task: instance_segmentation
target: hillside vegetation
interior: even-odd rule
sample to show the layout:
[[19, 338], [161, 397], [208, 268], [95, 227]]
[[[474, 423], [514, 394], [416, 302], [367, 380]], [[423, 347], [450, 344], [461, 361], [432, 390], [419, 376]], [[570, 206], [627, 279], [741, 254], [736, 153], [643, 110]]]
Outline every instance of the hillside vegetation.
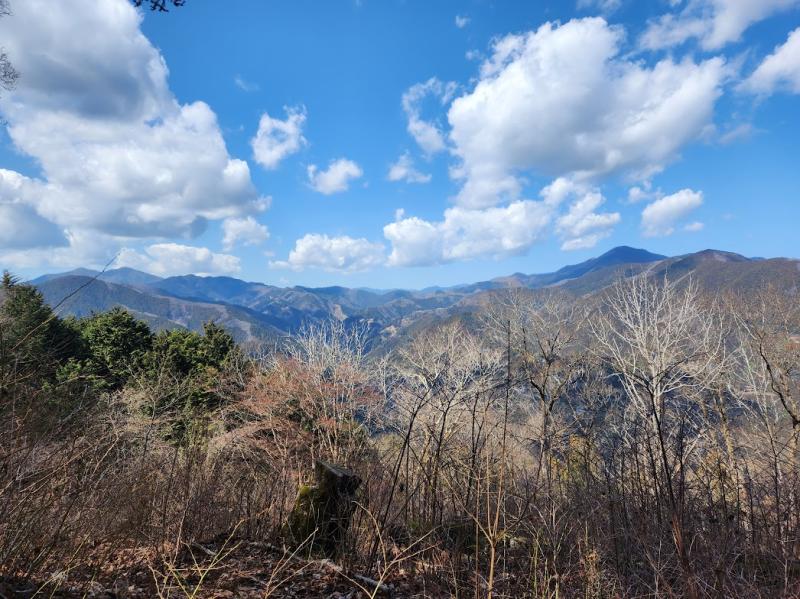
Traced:
[[[4, 275], [0, 300], [0, 596], [123, 597], [490, 597], [574, 598], [641, 597], [796, 597], [800, 592], [800, 312], [794, 283], [769, 286], [762, 262], [754, 261], [729, 292], [710, 293], [694, 276], [715, 263], [730, 269], [724, 255], [696, 266], [671, 258], [605, 267], [606, 283], [588, 291], [587, 282], [601, 271], [587, 269], [568, 280], [586, 289], [510, 287], [481, 291], [466, 311], [418, 322], [392, 348], [370, 353], [371, 323], [321, 318], [298, 323], [291, 337], [261, 345], [240, 345], [211, 315], [202, 327], [156, 330], [121, 307], [60, 318], [36, 288]], [[314, 467], [342, 473], [349, 486], [333, 507], [314, 477]]]

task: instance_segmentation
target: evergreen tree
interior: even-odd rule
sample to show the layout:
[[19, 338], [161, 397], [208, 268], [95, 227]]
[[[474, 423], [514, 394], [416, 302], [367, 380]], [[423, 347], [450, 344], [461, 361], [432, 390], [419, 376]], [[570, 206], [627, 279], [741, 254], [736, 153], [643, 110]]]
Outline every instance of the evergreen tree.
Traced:
[[109, 311], [97, 314], [78, 322], [82, 338], [86, 344], [88, 355], [87, 363], [88, 371], [100, 380], [100, 386], [109, 389], [117, 389], [123, 386], [131, 375], [140, 365], [145, 354], [151, 349], [154, 337], [147, 324], [135, 318], [123, 308], [116, 307]]
[[154, 338], [152, 348], [144, 360], [146, 372], [151, 380], [158, 380], [160, 387], [159, 404], [153, 406], [158, 413], [172, 415], [172, 420], [168, 436], [173, 442], [186, 445], [195, 434], [202, 435], [207, 415], [222, 403], [219, 391], [221, 381], [224, 377], [224, 370], [231, 355], [236, 349], [234, 339], [221, 327], [213, 323], [205, 323], [203, 334], [183, 329], [159, 332]]
[[39, 291], [31, 285], [21, 284], [9, 273], [4, 272], [0, 285], [0, 362], [3, 368], [4, 377], [14, 377], [18, 380], [25, 380], [27, 384], [36, 384], [52, 380], [61, 363], [80, 353], [80, 340], [75, 331], [58, 318], [47, 304]]

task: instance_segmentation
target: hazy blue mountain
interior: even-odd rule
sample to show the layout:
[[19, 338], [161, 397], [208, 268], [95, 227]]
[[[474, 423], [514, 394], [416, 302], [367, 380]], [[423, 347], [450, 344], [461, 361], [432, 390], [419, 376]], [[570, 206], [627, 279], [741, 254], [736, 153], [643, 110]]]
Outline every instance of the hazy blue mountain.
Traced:
[[107, 282], [135, 286], [144, 286], [154, 284], [161, 280], [160, 277], [130, 268], [126, 267], [108, 270], [102, 273], [98, 271], [88, 269], [80, 268], [68, 272], [57, 274], [47, 274], [30, 281], [35, 285], [57, 278], [69, 276], [80, 276], [92, 278], [97, 277], [102, 281]]
[[162, 292], [177, 297], [207, 301], [221, 301], [247, 305], [253, 298], [257, 297], [271, 289], [276, 289], [263, 284], [246, 282], [232, 277], [216, 276], [203, 277], [195, 275], [172, 276], [153, 283], [149, 287]]
[[594, 272], [625, 264], [643, 264], [656, 262], [667, 258], [666, 256], [655, 254], [643, 249], [639, 249], [626, 246], [618, 246], [601, 255], [577, 264], [565, 266], [555, 272], [529, 275], [517, 273], [508, 277], [501, 277], [479, 285], [481, 289], [495, 289], [509, 287], [517, 287], [538, 288], [558, 284]]
[[99, 274], [99, 271], [83, 268], [78, 268], [73, 270], [61, 273], [46, 274], [34, 279], [30, 281], [34, 286], [54, 279], [72, 276], [94, 277]]
[[181, 327], [193, 330], [201, 330], [204, 322], [213, 321], [222, 325], [239, 341], [276, 338], [284, 333], [276, 329], [260, 314], [238, 306], [190, 301], [157, 294], [150, 289], [112, 283], [84, 276], [69, 275], [48, 279], [36, 285], [49, 305], [58, 306], [59, 314], [83, 317], [118, 306], [123, 307], [158, 330]]
[[[800, 291], [800, 261], [787, 259], [752, 259], [729, 252], [710, 250], [670, 258], [639, 249], [624, 246], [615, 248], [595, 258], [548, 273], [527, 275], [520, 273], [487, 281], [446, 288], [430, 288], [420, 291], [355, 289], [337, 286], [314, 288], [297, 286], [285, 288], [227, 277], [176, 276], [162, 279], [131, 269], [118, 269], [106, 272], [64, 304], [60, 312], [82, 316], [121, 305], [158, 328], [183, 327], [198, 330], [204, 321], [213, 320], [229, 328], [238, 340], [272, 338], [294, 334], [305, 325], [336, 319], [350, 326], [364, 326], [369, 332], [371, 346], [391, 347], [417, 330], [452, 318], [469, 319], [483, 306], [495, 301], [495, 296], [513, 288], [539, 289], [556, 287], [576, 296], [598, 293], [620, 278], [641, 275], [693, 281], [707, 290], [745, 292], [770, 283], [788, 290]], [[46, 275], [34, 281], [52, 305], [97, 274], [93, 271], [80, 269], [60, 275]]]
[[557, 282], [582, 276], [588, 273], [606, 268], [623, 264], [641, 264], [657, 262], [666, 259], [667, 256], [653, 253], [646, 250], [625, 246], [618, 246], [596, 258], [591, 259], [575, 265], [565, 266], [552, 274], [553, 282]]

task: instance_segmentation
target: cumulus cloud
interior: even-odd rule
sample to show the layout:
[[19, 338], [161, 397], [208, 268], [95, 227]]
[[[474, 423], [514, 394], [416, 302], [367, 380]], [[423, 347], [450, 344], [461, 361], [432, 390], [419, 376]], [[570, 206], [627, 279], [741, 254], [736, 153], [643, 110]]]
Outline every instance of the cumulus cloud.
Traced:
[[649, 184], [645, 184], [641, 186], [633, 186], [628, 189], [627, 198], [627, 202], [631, 204], [653, 199], [655, 197], [659, 197], [659, 192], [652, 191]]
[[647, 49], [661, 49], [679, 45], [691, 39], [697, 39], [704, 50], [717, 50], [729, 43], [739, 41], [743, 33], [753, 24], [779, 13], [800, 5], [800, 0], [689, 0], [685, 7], [677, 13], [669, 13], [651, 21], [640, 39], [640, 45]]
[[392, 266], [416, 266], [440, 263], [443, 259], [442, 223], [434, 223], [415, 217], [406, 217], [400, 212], [398, 220], [383, 227], [384, 235], [392, 245], [392, 250], [387, 263]]
[[257, 133], [250, 142], [253, 150], [253, 156], [257, 163], [269, 170], [275, 169], [286, 157], [299, 151], [307, 142], [302, 132], [307, 117], [305, 107], [285, 107], [286, 119], [282, 120], [272, 117], [266, 111], [261, 116]]
[[13, 171], [0, 168], [0, 224], [0, 248], [5, 248], [11, 251], [39, 247], [44, 248], [66, 246], [68, 242], [63, 230], [54, 223], [42, 217], [34, 207], [36, 194], [40, 193], [40, 187], [36, 182]]
[[455, 201], [460, 205], [477, 209], [519, 197], [525, 171], [585, 180], [618, 172], [645, 180], [676, 158], [681, 147], [700, 136], [712, 119], [714, 105], [728, 71], [721, 57], [696, 63], [688, 58], [676, 63], [670, 57], [650, 66], [620, 55], [625, 31], [599, 18], [587, 18], [562, 24], [544, 23], [538, 30], [496, 39], [490, 56], [481, 66], [479, 79], [473, 90], [455, 99], [449, 108], [450, 138], [461, 164], [451, 174], [464, 182]]
[[50, 247], [67, 245], [68, 241], [63, 232], [53, 223], [43, 218], [30, 206], [24, 204], [0, 202], [0, 222], [5, 223], [0, 232], [0, 248], [17, 249], [40, 247]]
[[467, 16], [460, 15], [456, 15], [455, 20], [455, 24], [457, 28], [462, 29], [468, 25], [471, 19]]
[[227, 254], [215, 253], [207, 248], [183, 245], [172, 243], [161, 243], [148, 246], [143, 253], [137, 251], [130, 248], [123, 248], [120, 252], [116, 262], [116, 266], [123, 266], [145, 271], [160, 276], [170, 276], [191, 273], [201, 275], [229, 275], [238, 273], [240, 269], [240, 261], [238, 257]]
[[299, 271], [308, 268], [317, 268], [330, 271], [353, 272], [365, 270], [379, 266], [385, 262], [385, 249], [383, 244], [370, 242], [366, 239], [343, 236], [330, 237], [322, 234], [308, 234], [297, 240], [286, 261], [270, 261], [270, 266], [274, 268], [288, 268]]
[[37, 214], [64, 231], [71, 244], [90, 235], [103, 239], [197, 235], [205, 229], [207, 221], [245, 215], [264, 206], [252, 183], [247, 163], [229, 156], [214, 112], [203, 101], [180, 105], [167, 85], [167, 67], [159, 52], [140, 31], [141, 15], [125, 0], [96, 0], [90, 10], [76, 10], [68, 3], [54, 3], [43, 0], [28, 0], [14, 4], [14, 19], [0, 19], [0, 37], [13, 63], [23, 74], [16, 88], [2, 97], [0, 105], [13, 145], [40, 164], [42, 176], [28, 183], [36, 188], [29, 205]]
[[[416, 217], [407, 217], [402, 209], [397, 211], [395, 221], [384, 226], [384, 235], [391, 244], [391, 252], [386, 263], [391, 266], [418, 266], [444, 263], [481, 257], [500, 258], [506, 256], [523, 254], [535, 244], [545, 240], [552, 229], [561, 238], [563, 250], [591, 247], [610, 234], [620, 219], [619, 213], [601, 213], [596, 210], [606, 201], [597, 189], [564, 177], [555, 179], [540, 191], [540, 200], [515, 200], [503, 206], [475, 209], [457, 206], [447, 209], [441, 221], [429, 221]], [[569, 200], [569, 209], [559, 216], [561, 208]]]
[[[64, 229], [58, 241], [49, 243], [43, 238], [46, 245], [38, 245], [34, 247], [4, 247], [0, 244], [0, 264], [12, 269], [55, 268], [64, 270], [81, 266], [100, 269], [112, 262], [118, 252], [120, 242], [119, 238], [94, 231], [77, 230], [73, 231]], [[61, 242], [62, 237], [66, 238], [67, 246]]]
[[507, 206], [476, 210], [454, 207], [445, 210], [443, 221], [431, 222], [415, 217], [403, 217], [384, 227], [384, 235], [391, 243], [392, 249], [387, 262], [390, 266], [415, 266], [435, 264], [486, 256], [497, 257], [522, 253], [536, 243], [544, 238], [552, 217], [552, 207], [543, 201], [522, 200], [511, 203]]
[[557, 219], [556, 224], [556, 230], [563, 240], [561, 250], [572, 250], [592, 248], [601, 240], [611, 235], [614, 227], [621, 219], [619, 212], [609, 213], [599, 213], [595, 211], [605, 202], [605, 198], [596, 190], [592, 190], [585, 193], [573, 202], [567, 213]]
[[765, 58], [753, 73], [741, 84], [741, 89], [757, 94], [765, 95], [770, 94], [779, 89], [784, 89], [795, 94], [800, 94], [800, 27], [790, 33], [785, 43], [775, 48], [774, 52]]
[[447, 104], [452, 98], [457, 86], [454, 82], [444, 83], [434, 77], [423, 83], [418, 83], [410, 87], [402, 96], [402, 105], [408, 120], [407, 130], [422, 150], [429, 156], [444, 150], [446, 146], [445, 136], [439, 126], [434, 122], [423, 119], [422, 114], [422, 103], [428, 96], [438, 99], [441, 105]]
[[702, 192], [689, 189], [683, 189], [673, 194], [665, 196], [647, 205], [642, 212], [641, 223], [642, 232], [645, 237], [667, 236], [673, 233], [678, 222], [703, 204], [703, 196]]
[[399, 157], [397, 161], [390, 166], [387, 178], [390, 181], [404, 181], [410, 183], [428, 183], [431, 179], [431, 175], [422, 173], [414, 167], [413, 160], [407, 151]]
[[317, 192], [327, 195], [345, 191], [349, 188], [349, 184], [351, 180], [357, 179], [363, 176], [363, 172], [361, 168], [358, 164], [351, 160], [343, 158], [339, 158], [330, 162], [327, 170], [319, 170], [316, 165], [308, 165], [307, 172], [310, 186]]
[[223, 238], [223, 246], [226, 251], [230, 251], [237, 245], [258, 245], [266, 241], [269, 237], [269, 232], [267, 227], [259, 223], [251, 216], [241, 218], [231, 218], [224, 220], [222, 224]]

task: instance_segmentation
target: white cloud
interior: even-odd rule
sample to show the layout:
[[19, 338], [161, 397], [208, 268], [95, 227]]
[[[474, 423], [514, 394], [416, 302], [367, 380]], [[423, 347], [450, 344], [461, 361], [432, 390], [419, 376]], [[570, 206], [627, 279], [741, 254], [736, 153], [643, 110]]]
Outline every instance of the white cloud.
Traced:
[[116, 262], [116, 266], [125, 266], [148, 272], [160, 276], [170, 276], [191, 273], [201, 275], [226, 275], [235, 274], [240, 271], [240, 261], [238, 257], [227, 254], [214, 253], [207, 248], [182, 245], [173, 243], [162, 243], [148, 246], [143, 254], [129, 248], [123, 248], [120, 252]]
[[246, 162], [230, 157], [213, 111], [203, 101], [180, 105], [168, 87], [166, 62], [140, 30], [141, 15], [125, 0], [97, 0], [90, 10], [76, 10], [68, 3], [53, 3], [46, 0], [27, 0], [15, 3], [13, 19], [0, 19], [0, 38], [16, 68], [23, 74], [14, 90], [3, 95], [0, 104], [13, 144], [41, 165], [42, 178], [30, 182], [38, 189], [30, 204], [37, 214], [64, 230], [68, 240], [84, 239], [89, 233], [117, 238], [195, 236], [204, 230], [208, 221], [252, 213], [261, 205]]
[[422, 173], [415, 168], [410, 153], [406, 152], [399, 157], [397, 161], [390, 166], [388, 174], [388, 180], [396, 182], [403, 181], [410, 183], [428, 183], [431, 179], [431, 175]]
[[580, 10], [595, 9], [605, 14], [613, 12], [620, 8], [623, 0], [578, 0], [577, 7]]
[[684, 230], [687, 232], [699, 232], [703, 230], [705, 226], [703, 222], [698, 221], [694, 221], [684, 226]]
[[38, 245], [34, 247], [18, 248], [10, 247], [0, 247], [0, 263], [5, 267], [15, 269], [40, 269], [44, 267], [65, 270], [74, 268], [79, 266], [98, 269], [107, 265], [115, 256], [119, 248], [119, 238], [114, 237], [93, 231], [78, 230], [74, 231], [64, 230], [63, 235], [67, 241], [67, 245], [63, 245], [60, 241], [53, 243], [49, 237], [41, 238], [46, 245]]
[[471, 19], [467, 16], [460, 15], [456, 15], [455, 20], [455, 24], [457, 28], [462, 29], [468, 25]]
[[286, 261], [274, 261], [269, 263], [272, 268], [288, 268], [299, 271], [308, 268], [318, 268], [330, 271], [352, 272], [365, 270], [382, 265], [385, 260], [385, 247], [379, 243], [374, 243], [362, 238], [355, 239], [348, 236], [331, 237], [319, 234], [308, 234], [297, 240]]
[[741, 123], [737, 125], [732, 126], [725, 131], [720, 133], [717, 140], [719, 144], [726, 145], [733, 143], [739, 140], [749, 138], [759, 131], [750, 123]]
[[563, 25], [547, 23], [535, 31], [501, 38], [494, 43], [492, 54], [481, 66], [481, 77], [473, 90], [453, 101], [448, 114], [454, 151], [462, 163], [452, 174], [464, 181], [456, 200], [460, 206], [478, 208], [517, 198], [521, 192], [524, 172], [585, 179], [618, 173], [645, 180], [676, 158], [681, 147], [700, 136], [712, 119], [714, 105], [727, 72], [724, 60], [716, 57], [699, 63], [686, 59], [678, 63], [668, 58], [650, 66], [620, 55], [624, 31], [598, 17], [571, 21]]
[[644, 184], [641, 186], [633, 186], [628, 189], [627, 202], [632, 204], [641, 202], [641, 201], [653, 199], [654, 197], [658, 197], [659, 192], [653, 192], [650, 188], [650, 184]]
[[243, 91], [248, 92], [254, 92], [259, 90], [260, 88], [257, 83], [251, 82], [245, 79], [240, 75], [236, 74], [234, 78], [234, 82], [237, 87]]
[[317, 192], [327, 195], [345, 191], [348, 189], [350, 181], [359, 178], [363, 176], [363, 172], [360, 166], [352, 160], [341, 158], [330, 162], [327, 169], [320, 171], [316, 165], [308, 165], [307, 172], [310, 186]]
[[[446, 209], [442, 221], [428, 221], [415, 217], [406, 217], [403, 209], [396, 211], [395, 222], [384, 225], [384, 235], [392, 247], [387, 263], [391, 266], [415, 266], [437, 264], [483, 257], [499, 258], [504, 256], [523, 254], [535, 244], [544, 240], [553, 229], [562, 240], [562, 249], [574, 249], [591, 247], [610, 234], [620, 219], [619, 213], [599, 213], [595, 211], [606, 201], [598, 190], [587, 185], [567, 178], [558, 178], [540, 190], [540, 200], [515, 200], [504, 206], [476, 209], [457, 206]], [[560, 206], [569, 199], [573, 200], [567, 212], [559, 216]]]
[[223, 236], [223, 246], [226, 251], [231, 251], [237, 244], [250, 245], [258, 245], [266, 241], [269, 237], [269, 232], [267, 226], [258, 223], [251, 215], [243, 218], [231, 218], [224, 220], [222, 224]]
[[646, 206], [642, 212], [641, 221], [642, 232], [645, 237], [668, 236], [674, 232], [676, 224], [703, 204], [703, 196], [702, 192], [687, 189], [683, 189], [675, 193], [663, 197]]
[[57, 225], [41, 217], [31, 206], [18, 203], [5, 203], [0, 201], [0, 222], [5, 223], [0, 230], [0, 248], [15, 250], [39, 247], [43, 248], [67, 245], [68, 241], [63, 232]]
[[265, 168], [271, 170], [277, 168], [281, 161], [290, 155], [299, 151], [308, 142], [301, 133], [307, 117], [305, 107], [285, 107], [286, 119], [282, 120], [272, 117], [266, 112], [261, 116], [257, 133], [251, 140], [251, 145], [255, 161]]
[[611, 235], [614, 226], [619, 223], [621, 218], [619, 213], [597, 213], [596, 210], [605, 202], [605, 198], [596, 190], [592, 190], [585, 193], [573, 202], [568, 212], [556, 220], [556, 231], [563, 240], [561, 250], [572, 250], [592, 248], [601, 240]]
[[753, 24], [779, 13], [800, 5], [800, 0], [690, 0], [680, 12], [665, 14], [651, 21], [640, 40], [641, 46], [648, 49], [661, 49], [679, 45], [693, 38], [698, 39], [704, 50], [717, 50], [729, 43], [739, 41], [744, 31]]
[[13, 171], [0, 168], [0, 239], [0, 247], [14, 251], [39, 247], [46, 248], [51, 247], [68, 246], [68, 241], [63, 230], [54, 223], [42, 217], [35, 209], [35, 197], [40, 191], [40, 187], [36, 182]]
[[641, 201], [647, 197], [648, 192], [644, 190], [638, 186], [634, 186], [628, 189], [628, 203], [637, 203]]
[[444, 83], [434, 77], [423, 83], [419, 83], [410, 87], [402, 96], [402, 105], [408, 120], [407, 129], [416, 142], [427, 155], [432, 155], [445, 149], [446, 143], [444, 135], [440, 128], [435, 122], [427, 121], [422, 118], [422, 102], [429, 96], [436, 98], [443, 106], [449, 102], [456, 90], [456, 84], [452, 82]]
[[585, 192], [588, 187], [567, 177], [559, 177], [540, 190], [540, 195], [548, 206], [556, 207], [569, 197]]
[[415, 217], [402, 218], [384, 227], [384, 236], [392, 243], [392, 250], [387, 263], [391, 266], [415, 266], [442, 263], [484, 256], [498, 257], [522, 253], [544, 237], [551, 221], [553, 208], [544, 201], [521, 200], [512, 203], [505, 207], [495, 207], [482, 210], [473, 210], [454, 206], [446, 210], [442, 221], [431, 222]]
[[774, 52], [765, 58], [753, 73], [741, 84], [741, 89], [754, 93], [765, 95], [770, 94], [779, 89], [783, 89], [796, 94], [800, 94], [800, 27], [790, 33], [785, 43], [775, 48]]
[[473, 49], [465, 51], [465, 56], [466, 60], [471, 61], [478, 61], [483, 59], [483, 53], [478, 50]]
[[443, 223], [432, 223], [416, 217], [405, 218], [402, 212], [396, 221], [383, 227], [384, 235], [392, 245], [392, 250], [387, 263], [392, 266], [415, 266], [439, 263], [443, 261], [443, 235], [441, 230]]

